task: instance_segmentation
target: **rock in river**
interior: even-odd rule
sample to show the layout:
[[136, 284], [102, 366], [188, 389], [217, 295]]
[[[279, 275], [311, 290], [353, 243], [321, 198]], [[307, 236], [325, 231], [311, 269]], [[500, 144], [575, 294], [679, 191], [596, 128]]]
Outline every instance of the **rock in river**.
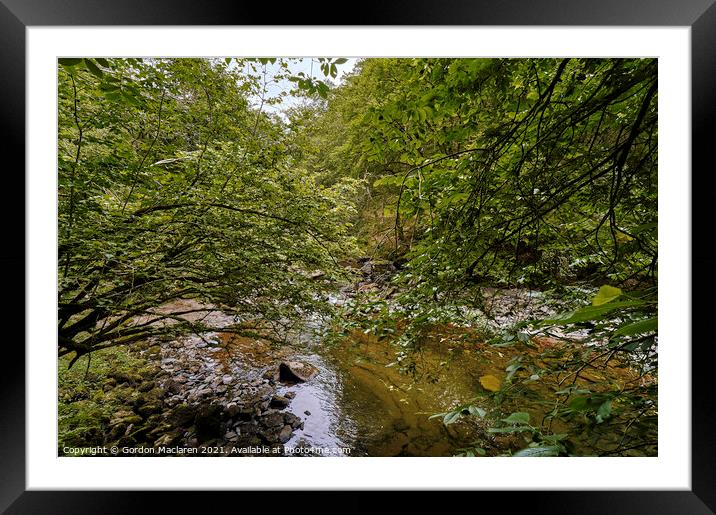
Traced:
[[308, 381], [313, 378], [318, 374], [318, 369], [312, 365], [305, 363], [293, 361], [282, 362], [279, 366], [279, 379], [284, 382], [289, 382], [291, 383]]
[[281, 443], [285, 443], [290, 439], [293, 432], [293, 428], [289, 425], [285, 425], [280, 432], [278, 438]]
[[274, 395], [271, 400], [270, 403], [270, 407], [275, 408], [282, 409], [287, 407], [289, 403], [289, 399], [283, 396], [278, 395]]

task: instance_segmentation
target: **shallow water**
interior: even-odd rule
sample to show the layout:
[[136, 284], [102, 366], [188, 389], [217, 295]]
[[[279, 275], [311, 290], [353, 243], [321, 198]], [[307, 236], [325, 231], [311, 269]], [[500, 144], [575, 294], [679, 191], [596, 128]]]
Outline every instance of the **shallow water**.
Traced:
[[289, 450], [301, 447], [311, 447], [331, 456], [347, 454], [353, 456], [452, 456], [462, 447], [472, 444], [481, 429], [476, 423], [462, 422], [446, 428], [439, 419], [429, 419], [429, 415], [447, 410], [474, 396], [477, 390], [479, 373], [475, 367], [466, 366], [466, 359], [476, 365], [478, 360], [461, 351], [459, 366], [452, 351], [425, 350], [419, 353], [419, 376], [402, 374], [396, 367], [385, 367], [394, 360], [394, 349], [389, 343], [363, 336], [347, 340], [338, 346], [324, 347], [317, 341], [303, 352], [292, 353], [290, 359], [311, 363], [321, 371], [309, 382], [280, 387], [281, 394], [291, 391], [296, 395], [288, 409], [304, 420], [305, 429], [296, 431], [286, 446]]
[[[486, 447], [489, 456], [499, 454], [509, 448], [522, 448], [526, 443], [486, 435], [487, 422], [476, 417], [463, 417], [458, 422], [445, 426], [440, 418], [429, 418], [434, 414], [450, 411], [459, 405], [469, 402], [488, 411], [494, 404], [480, 384], [480, 377], [488, 374], [504, 379], [506, 367], [512, 358], [521, 354], [541, 368], [546, 365], [541, 359], [563, 359], [556, 347], [553, 358], [538, 353], [556, 344], [550, 338], [534, 340], [533, 349], [501, 348], [485, 344], [466, 328], [437, 327], [427, 335], [421, 348], [411, 354], [411, 373], [402, 373], [395, 364], [397, 348], [394, 343], [358, 332], [336, 344], [325, 344], [319, 335], [322, 322], [318, 318], [309, 321], [308, 330], [292, 340], [292, 345], [276, 347], [265, 342], [223, 333], [214, 336], [221, 342], [211, 357], [221, 372], [262, 383], [263, 373], [276, 370], [281, 361], [288, 360], [309, 363], [319, 370], [318, 375], [305, 383], [279, 385], [278, 394], [293, 393], [288, 410], [302, 419], [304, 427], [295, 431], [285, 446], [287, 454], [333, 456], [453, 456], [466, 447]], [[535, 422], [542, 420], [550, 408], [545, 399], [553, 397], [564, 379], [560, 374], [530, 383], [534, 397], [521, 397], [519, 411], [528, 411]], [[631, 378], [627, 370], [610, 367], [609, 380], [618, 388]], [[575, 441], [589, 455], [593, 442]], [[601, 383], [606, 379], [593, 373], [589, 381]], [[530, 373], [523, 371], [515, 376], [527, 379]], [[555, 433], [566, 429], [554, 426]]]

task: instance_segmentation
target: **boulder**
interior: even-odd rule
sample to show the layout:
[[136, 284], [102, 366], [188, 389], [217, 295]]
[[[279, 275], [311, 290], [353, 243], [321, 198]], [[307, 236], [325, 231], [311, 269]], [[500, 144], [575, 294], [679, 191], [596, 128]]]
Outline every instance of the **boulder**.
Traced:
[[297, 416], [291, 413], [285, 413], [284, 416], [284, 421], [286, 425], [290, 425], [293, 429], [300, 427], [302, 423], [301, 419]]
[[142, 417], [131, 412], [130, 411], [131, 415], [121, 416], [117, 415], [126, 412], [119, 412], [114, 414], [114, 418], [110, 420], [109, 425], [113, 426], [121, 424], [137, 424], [142, 422]]
[[270, 403], [270, 407], [280, 409], [286, 408], [289, 404], [290, 400], [286, 397], [278, 395], [272, 397]]
[[158, 413], [162, 408], [161, 404], [150, 402], [142, 405], [136, 409], [140, 415], [146, 418], [153, 414]]
[[168, 392], [172, 394], [179, 394], [182, 390], [182, 385], [172, 379], [170, 379], [164, 383], [164, 389]]
[[139, 392], [147, 392], [154, 388], [154, 383], [151, 381], [144, 381], [144, 382], [140, 384], [138, 388], [137, 388]]
[[290, 439], [293, 432], [293, 428], [289, 425], [285, 425], [281, 430], [278, 436], [278, 438], [279, 442], [284, 443], [285, 443]]
[[281, 362], [279, 366], [279, 379], [284, 382], [292, 383], [308, 381], [313, 378], [318, 374], [318, 369], [312, 365], [305, 363], [293, 361], [287, 361], [285, 362]]
[[167, 417], [167, 422], [171, 424], [174, 427], [187, 427], [192, 424], [196, 415], [195, 409], [185, 404], [180, 404], [173, 409]]
[[124, 435], [128, 426], [125, 424], [120, 422], [111, 427], [109, 434], [109, 440], [114, 441]]
[[278, 427], [284, 425], [284, 414], [277, 412], [273, 412], [261, 417], [261, 423], [265, 426], [270, 428], [273, 427]]
[[224, 407], [224, 411], [227, 417], [231, 418], [239, 414], [241, 407], [237, 403], [231, 402]]

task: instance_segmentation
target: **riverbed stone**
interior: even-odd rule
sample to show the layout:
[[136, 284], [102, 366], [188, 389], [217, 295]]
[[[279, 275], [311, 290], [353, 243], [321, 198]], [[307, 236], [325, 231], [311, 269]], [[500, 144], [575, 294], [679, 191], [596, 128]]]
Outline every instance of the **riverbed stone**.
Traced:
[[299, 427], [302, 423], [301, 419], [297, 416], [292, 413], [289, 412], [284, 414], [284, 420], [285, 424], [289, 425], [293, 428], [295, 429]]
[[318, 373], [318, 369], [314, 366], [310, 364], [296, 361], [285, 361], [280, 363], [279, 368], [279, 379], [284, 382], [294, 383], [299, 382], [305, 382], [314, 378]]
[[182, 390], [182, 385], [178, 382], [172, 379], [168, 379], [164, 384], [164, 389], [168, 392], [174, 394], [179, 394]]
[[278, 439], [281, 443], [286, 443], [291, 437], [293, 432], [293, 428], [289, 425], [284, 425], [279, 434]]
[[139, 385], [138, 390], [138, 391], [142, 392], [146, 392], [150, 391], [154, 386], [154, 383], [151, 381], [145, 381]]
[[270, 401], [270, 407], [275, 408], [281, 409], [285, 408], [290, 404], [290, 400], [284, 396], [278, 395], [274, 395]]
[[146, 418], [153, 414], [157, 413], [162, 410], [162, 405], [158, 403], [154, 402], [150, 402], [143, 404], [137, 408], [137, 412], [142, 416]]
[[274, 412], [266, 414], [260, 420], [263, 425], [267, 427], [273, 427], [282, 426], [284, 423], [284, 415], [279, 412]]
[[173, 409], [167, 417], [167, 421], [176, 427], [187, 427], [192, 424], [196, 415], [196, 409], [186, 404], [180, 404]]

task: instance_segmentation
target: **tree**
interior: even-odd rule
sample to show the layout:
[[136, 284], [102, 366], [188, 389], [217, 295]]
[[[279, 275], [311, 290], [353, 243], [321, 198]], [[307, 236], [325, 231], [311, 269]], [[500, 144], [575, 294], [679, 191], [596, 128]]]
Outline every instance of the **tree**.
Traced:
[[[322, 285], [307, 276], [316, 267], [336, 274], [335, 261], [348, 246], [346, 218], [351, 209], [343, 190], [318, 186], [310, 175], [290, 165], [281, 122], [248, 105], [247, 95], [262, 88], [256, 75], [241, 73], [244, 66], [265, 67], [259, 60], [147, 59], [61, 59], [59, 69], [58, 171], [59, 177], [58, 327], [60, 355], [75, 352], [74, 361], [93, 350], [141, 341], [164, 334], [208, 329], [207, 324], [186, 322], [184, 310], [155, 311], [161, 304], [179, 298], [193, 298], [239, 316], [241, 320], [286, 326], [300, 318], [304, 310], [326, 308], [315, 301]], [[235, 331], [251, 331], [247, 324]]]
[[[653, 59], [427, 59], [365, 60], [361, 75], [333, 94], [335, 100], [319, 118], [317, 128], [337, 117], [354, 121], [334, 141], [352, 140], [351, 149], [340, 143], [321, 149], [319, 156], [329, 155], [334, 162], [357, 163], [353, 155], [357, 147], [373, 182], [369, 190], [388, 204], [383, 212], [392, 227], [391, 256], [403, 265], [395, 283], [400, 288], [396, 306], [377, 315], [358, 306], [355, 314], [366, 328], [401, 326], [394, 339], [402, 369], [411, 370], [410, 353], [437, 324], [459, 322], [462, 308], [480, 307], [484, 286], [526, 286], [565, 292], [568, 285], [603, 286], [589, 304], [555, 319], [512, 328], [492, 343], [525, 346], [525, 355], [506, 371], [509, 378], [530, 361], [529, 333], [558, 325], [590, 324], [589, 344], [572, 348], [557, 365], [578, 378], [585, 368], [606, 367], [616, 355], [635, 366], [644, 380], [634, 388], [579, 395], [570, 390], [556, 401], [553, 417], [588, 415], [600, 425], [614, 406], [622, 415], [611, 420], [634, 428], [647, 421], [637, 441], [617, 445], [652, 445], [656, 405], [654, 374], [657, 369], [657, 119], [657, 62]], [[530, 381], [515, 386], [508, 381], [500, 397], [525, 395]]]

